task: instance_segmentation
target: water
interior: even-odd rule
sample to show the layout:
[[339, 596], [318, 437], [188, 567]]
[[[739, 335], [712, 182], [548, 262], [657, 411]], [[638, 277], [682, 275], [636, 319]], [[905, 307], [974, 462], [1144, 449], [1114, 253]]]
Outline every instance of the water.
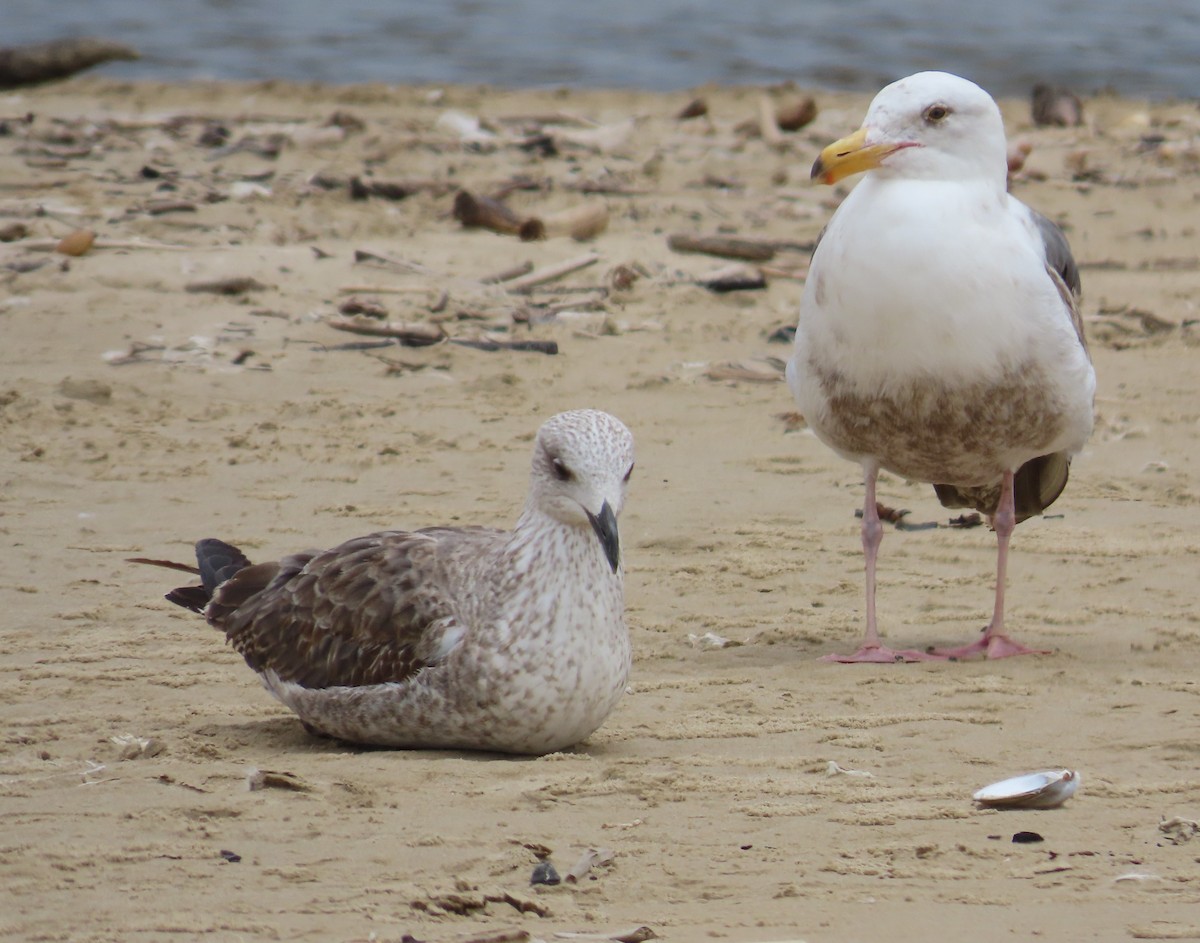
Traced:
[[709, 83], [759, 84], [794, 79], [800, 84], [869, 91], [910, 72], [934, 67], [966, 75], [998, 95], [1025, 95], [1035, 81], [1050, 81], [1084, 93], [1108, 87], [1126, 95], [1200, 99], [1200, 0], [996, 0], [988, 5], [961, 0], [579, 0], [113, 0], [0, 0], [0, 43], [8, 45], [81, 35], [97, 35], [130, 43], [144, 54], [142, 62], [104, 66], [102, 72], [112, 77], [174, 81], [198, 78], [252, 80], [273, 78], [331, 83], [485, 83], [512, 87], [597, 86], [673, 90]]

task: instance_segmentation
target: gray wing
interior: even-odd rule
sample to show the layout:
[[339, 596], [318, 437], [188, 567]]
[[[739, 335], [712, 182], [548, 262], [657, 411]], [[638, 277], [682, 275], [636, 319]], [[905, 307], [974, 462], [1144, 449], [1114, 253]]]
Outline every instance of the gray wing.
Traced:
[[390, 531], [357, 538], [325, 552], [297, 554], [275, 563], [253, 565], [240, 570], [218, 587], [206, 612], [210, 622], [225, 632], [231, 644], [256, 672], [272, 671], [282, 679], [310, 688], [367, 685], [402, 681], [444, 659], [460, 641], [466, 629], [460, 624], [455, 600], [457, 575], [447, 571], [446, 558], [462, 556], [464, 541], [485, 553], [503, 532], [481, 528], [461, 528], [411, 532]]
[[1079, 271], [1068, 242], [1061, 229], [1046, 216], [1026, 206], [1026, 210], [1042, 240], [1047, 271], [1051, 276], [1068, 311], [1077, 335], [1083, 347], [1087, 347], [1079, 304], [1082, 289]]

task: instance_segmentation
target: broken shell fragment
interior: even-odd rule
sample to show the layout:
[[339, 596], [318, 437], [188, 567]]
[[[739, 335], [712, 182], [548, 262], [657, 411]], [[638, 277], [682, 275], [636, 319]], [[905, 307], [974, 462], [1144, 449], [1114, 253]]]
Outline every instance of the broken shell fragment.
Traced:
[[1001, 808], [1049, 809], [1061, 805], [1076, 792], [1081, 779], [1077, 772], [1063, 769], [1034, 772], [1007, 779], [982, 788], [973, 795], [974, 800], [984, 806]]

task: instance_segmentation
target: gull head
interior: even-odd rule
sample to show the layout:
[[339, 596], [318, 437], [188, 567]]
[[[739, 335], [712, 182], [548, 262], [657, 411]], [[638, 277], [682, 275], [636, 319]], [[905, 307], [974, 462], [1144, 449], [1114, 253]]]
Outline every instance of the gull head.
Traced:
[[1007, 172], [1005, 135], [999, 107], [986, 91], [966, 79], [945, 72], [922, 72], [907, 77], [883, 88], [872, 101], [861, 129], [823, 149], [812, 169], [811, 177], [829, 185], [858, 172], [875, 171], [879, 176], [931, 180], [988, 180], [1004, 186]]
[[533, 454], [530, 499], [540, 511], [569, 526], [592, 529], [599, 542], [614, 573], [621, 563], [617, 518], [623, 507], [634, 464], [633, 436], [621, 421], [603, 411], [584, 409], [561, 413], [547, 420], [538, 431]]

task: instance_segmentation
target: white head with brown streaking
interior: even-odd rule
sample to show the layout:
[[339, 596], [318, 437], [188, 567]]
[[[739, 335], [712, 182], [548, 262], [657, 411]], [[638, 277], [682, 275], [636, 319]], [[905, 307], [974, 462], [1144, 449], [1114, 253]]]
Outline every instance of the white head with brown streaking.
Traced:
[[624, 424], [609, 414], [594, 410], [576, 410], [558, 414], [545, 422], [536, 437], [527, 510], [535, 509], [565, 525], [592, 529], [598, 538], [611, 568], [616, 571], [621, 561], [617, 519], [623, 508], [634, 465], [633, 438]]

